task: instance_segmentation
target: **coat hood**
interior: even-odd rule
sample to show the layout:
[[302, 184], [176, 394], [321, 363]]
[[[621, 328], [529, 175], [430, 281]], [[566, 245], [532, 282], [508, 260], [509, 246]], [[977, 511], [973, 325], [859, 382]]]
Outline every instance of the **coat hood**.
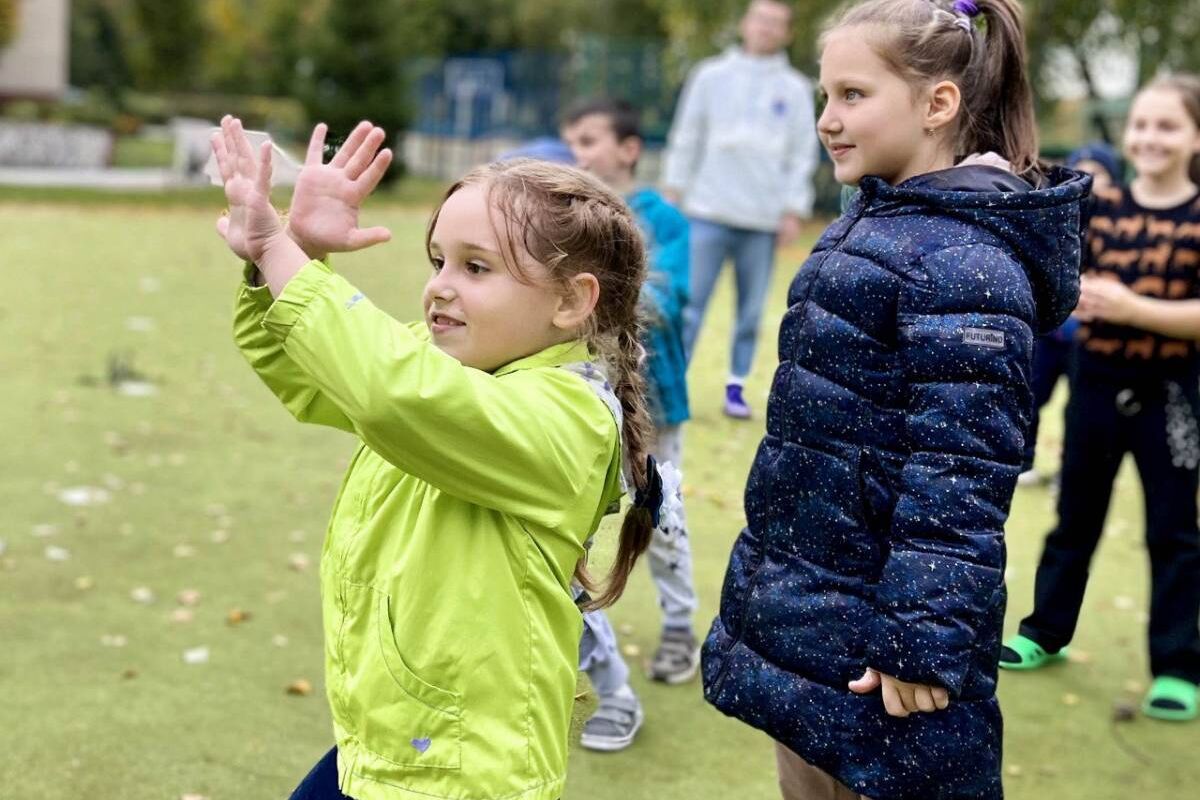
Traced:
[[864, 203], [885, 207], [927, 206], [988, 230], [1007, 244], [1020, 260], [1030, 280], [1037, 308], [1037, 327], [1040, 334], [1057, 328], [1076, 306], [1079, 294], [1079, 268], [1086, 223], [1084, 201], [1091, 191], [1091, 176], [1061, 167], [1050, 168], [1038, 187], [999, 167], [972, 165], [919, 175], [893, 187], [878, 177], [866, 176], [859, 185]]

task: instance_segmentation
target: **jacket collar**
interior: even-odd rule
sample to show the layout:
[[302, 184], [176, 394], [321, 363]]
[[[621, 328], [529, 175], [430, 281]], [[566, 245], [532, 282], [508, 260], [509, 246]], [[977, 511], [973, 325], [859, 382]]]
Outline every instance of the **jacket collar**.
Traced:
[[584, 361], [594, 361], [595, 357], [590, 351], [585, 341], [580, 339], [554, 345], [534, 354], [509, 363], [495, 370], [493, 375], [497, 377], [523, 370], [544, 367], [558, 367], [566, 364]]

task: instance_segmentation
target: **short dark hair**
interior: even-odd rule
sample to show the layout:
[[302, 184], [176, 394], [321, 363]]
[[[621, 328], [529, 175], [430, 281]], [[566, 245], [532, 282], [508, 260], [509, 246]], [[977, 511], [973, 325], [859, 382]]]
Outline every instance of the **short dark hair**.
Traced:
[[572, 104], [561, 118], [561, 126], [574, 125], [587, 116], [598, 115], [606, 117], [618, 141], [623, 141], [630, 137], [643, 138], [640, 129], [640, 116], [636, 108], [629, 102], [623, 99], [611, 98], [588, 98]]

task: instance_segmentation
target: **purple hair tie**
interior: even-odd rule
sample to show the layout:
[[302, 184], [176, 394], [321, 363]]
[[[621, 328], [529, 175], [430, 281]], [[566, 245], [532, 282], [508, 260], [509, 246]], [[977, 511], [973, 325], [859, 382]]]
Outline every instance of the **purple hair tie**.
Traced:
[[956, 0], [953, 4], [953, 11], [971, 18], [976, 16], [981, 12], [977, 4], [971, 0]]

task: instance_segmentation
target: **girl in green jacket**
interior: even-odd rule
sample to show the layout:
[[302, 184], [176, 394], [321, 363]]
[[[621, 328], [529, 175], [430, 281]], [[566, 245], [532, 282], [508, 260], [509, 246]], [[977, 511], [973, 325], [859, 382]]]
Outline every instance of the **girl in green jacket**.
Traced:
[[328, 253], [368, 247], [391, 237], [384, 228], [358, 229], [357, 210], [391, 162], [382, 130], [362, 122], [328, 164], [322, 164], [325, 126], [315, 129], [286, 226], [270, 203], [270, 145], [254, 153], [238, 120], [226, 117], [213, 142], [230, 209], [217, 228], [234, 253], [248, 263], [235, 314], [235, 340], [252, 367], [297, 420], [341, 428], [362, 440], [334, 505], [321, 559], [326, 679], [337, 744], [298, 788], [293, 798], [555, 800], [562, 795], [581, 626], [571, 580], [590, 586], [584, 567], [585, 545], [631, 481], [638, 497], [623, 521], [615, 567], [593, 605], [607, 605], [619, 596], [661, 510], [662, 478], [645, 453], [648, 422], [639, 374], [637, 302], [646, 266], [642, 239], [624, 202], [595, 179], [571, 168], [522, 160], [479, 168], [452, 186], [433, 215], [426, 240], [432, 270], [423, 295], [424, 320], [407, 326], [389, 317], [323, 262]]

